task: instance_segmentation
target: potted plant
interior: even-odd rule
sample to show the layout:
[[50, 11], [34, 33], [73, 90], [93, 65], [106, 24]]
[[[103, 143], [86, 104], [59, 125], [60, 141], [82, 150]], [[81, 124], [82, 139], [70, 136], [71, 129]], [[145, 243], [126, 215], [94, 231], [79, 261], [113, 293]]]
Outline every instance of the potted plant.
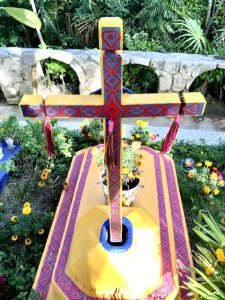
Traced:
[[[137, 190], [142, 172], [142, 164], [143, 156], [136, 151], [140, 148], [140, 142], [135, 141], [130, 145], [125, 141], [123, 141], [122, 158], [122, 200], [124, 206], [133, 206], [134, 202], [137, 192]], [[93, 152], [98, 155], [97, 162], [98, 166], [102, 167], [102, 173], [101, 171], [100, 179], [107, 204], [108, 200], [107, 178], [106, 175], [106, 167], [104, 161], [104, 148], [98, 149], [99, 148], [94, 148]]]

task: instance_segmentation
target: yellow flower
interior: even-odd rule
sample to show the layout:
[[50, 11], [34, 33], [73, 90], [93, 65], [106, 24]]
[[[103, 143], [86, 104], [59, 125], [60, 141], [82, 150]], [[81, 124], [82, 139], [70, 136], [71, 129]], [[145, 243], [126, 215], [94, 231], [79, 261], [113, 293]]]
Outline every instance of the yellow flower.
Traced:
[[41, 179], [44, 180], [48, 179], [48, 173], [42, 173], [41, 175]]
[[215, 195], [218, 195], [220, 193], [219, 189], [215, 188], [213, 191], [214, 196]]
[[38, 230], [38, 234], [41, 235], [44, 233], [44, 229], [42, 228]]
[[94, 147], [91, 151], [92, 155], [98, 155], [99, 151], [97, 147]]
[[210, 176], [213, 180], [217, 180], [217, 176], [218, 177], [216, 173], [214, 171]]
[[143, 155], [139, 155], [138, 158], [139, 160], [143, 160]]
[[223, 249], [219, 248], [216, 250], [216, 255], [219, 262], [225, 262], [225, 257]]
[[137, 163], [138, 167], [142, 167], [142, 163], [140, 161]]
[[132, 179], [134, 176], [132, 172], [129, 172], [127, 175], [128, 177]]
[[215, 269], [211, 266], [207, 266], [205, 270], [206, 275], [209, 276], [213, 274], [214, 270]]
[[134, 136], [130, 136], [130, 140], [134, 140]]
[[205, 166], [209, 167], [212, 166], [212, 162], [208, 161], [205, 161]]
[[130, 206], [131, 202], [130, 203], [130, 199], [126, 198], [124, 198], [123, 203], [125, 206]]
[[141, 174], [139, 173], [134, 176], [138, 179], [142, 178], [141, 177]]
[[32, 241], [30, 238], [26, 238], [24, 243], [26, 243], [24, 244], [28, 246], [31, 245]]
[[48, 174], [49, 173], [49, 169], [43, 169], [42, 173], [44, 173]]
[[148, 122], [142, 122], [141, 126], [145, 128], [146, 127], [148, 126]]
[[142, 136], [139, 134], [140, 133], [136, 134], [136, 138], [140, 138]]
[[25, 215], [29, 215], [30, 214], [32, 210], [30, 206], [27, 206], [22, 209], [22, 213]]
[[137, 120], [136, 123], [137, 126], [142, 126], [142, 120]]
[[209, 194], [211, 190], [210, 187], [206, 186], [205, 186], [203, 190], [203, 191], [205, 194]]
[[29, 207], [31, 206], [30, 203], [30, 202], [25, 202], [23, 206], [24, 207], [30, 206]]
[[221, 224], [224, 225], [225, 225], [225, 218], [222, 218], [221, 220]]
[[84, 125], [81, 124], [80, 127], [82, 130], [84, 127]]
[[38, 184], [39, 187], [43, 187], [45, 184], [45, 182], [39, 181]]
[[11, 221], [14, 223], [18, 221], [18, 217], [14, 215], [14, 216], [11, 217]]
[[199, 161], [196, 165], [197, 167], [201, 167], [202, 165], [201, 161], [200, 163]]
[[88, 134], [89, 137], [92, 137], [92, 135], [90, 131]]
[[153, 137], [153, 133], [149, 131], [148, 135], [151, 139]]
[[219, 186], [223, 186], [224, 184], [224, 180], [219, 180], [218, 183]]
[[129, 172], [129, 168], [123, 168], [122, 171], [123, 174], [128, 174]]
[[134, 141], [134, 143], [133, 141], [131, 147], [132, 145], [132, 149], [137, 150], [139, 149], [141, 145], [140, 144], [138, 141]]
[[193, 178], [195, 176], [195, 172], [188, 172], [188, 176], [189, 178]]
[[193, 163], [189, 160], [186, 160], [185, 163], [186, 166], [189, 166]]
[[12, 237], [11, 235], [11, 240], [14, 241], [18, 240], [18, 235], [13, 235]]

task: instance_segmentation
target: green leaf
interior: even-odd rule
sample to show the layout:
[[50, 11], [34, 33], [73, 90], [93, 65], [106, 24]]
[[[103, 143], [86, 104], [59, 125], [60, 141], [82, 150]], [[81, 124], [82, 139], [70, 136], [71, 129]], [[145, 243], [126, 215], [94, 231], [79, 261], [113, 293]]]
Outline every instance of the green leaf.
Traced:
[[37, 15], [33, 12], [29, 10], [21, 8], [11, 7], [0, 7], [0, 9], [4, 10], [12, 17], [18, 21], [32, 28], [39, 29], [41, 28], [41, 22]]
[[200, 231], [194, 228], [193, 227], [193, 231], [203, 240], [207, 243], [208, 243], [214, 248], [219, 248], [220, 246], [220, 245], [206, 235], [204, 234]]

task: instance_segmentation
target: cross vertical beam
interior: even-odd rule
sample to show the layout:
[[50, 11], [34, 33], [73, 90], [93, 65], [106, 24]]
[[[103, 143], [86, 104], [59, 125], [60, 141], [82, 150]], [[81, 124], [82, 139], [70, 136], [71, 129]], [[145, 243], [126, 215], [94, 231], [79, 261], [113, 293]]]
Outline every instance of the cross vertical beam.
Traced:
[[100, 48], [102, 51], [102, 55], [100, 60], [102, 76], [102, 94], [106, 108], [106, 113], [107, 115], [105, 121], [105, 141], [107, 141], [109, 137], [109, 122], [113, 122], [113, 134], [114, 164], [113, 166], [106, 166], [108, 196], [109, 212], [110, 234], [110, 242], [122, 242], [122, 182], [121, 169], [121, 153], [122, 149], [121, 144], [121, 131], [122, 99], [122, 58], [120, 54], [115, 51], [122, 50], [122, 34], [123, 36], [122, 27], [122, 20], [118, 18], [102, 18], [99, 23], [99, 40]]

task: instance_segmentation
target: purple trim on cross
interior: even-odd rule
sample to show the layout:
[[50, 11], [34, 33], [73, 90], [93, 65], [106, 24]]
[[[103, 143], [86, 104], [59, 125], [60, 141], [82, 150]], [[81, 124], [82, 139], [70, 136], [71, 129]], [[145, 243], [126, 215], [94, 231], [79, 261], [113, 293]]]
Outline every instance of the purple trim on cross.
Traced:
[[35, 290], [42, 294], [41, 300], [45, 300], [47, 296], [49, 288], [50, 283], [52, 278], [52, 274], [54, 269], [55, 263], [63, 234], [67, 218], [71, 204], [79, 173], [80, 168], [83, 160], [84, 154], [80, 153], [75, 159], [69, 179], [68, 185], [63, 198], [57, 218], [48, 249], [42, 267]]

